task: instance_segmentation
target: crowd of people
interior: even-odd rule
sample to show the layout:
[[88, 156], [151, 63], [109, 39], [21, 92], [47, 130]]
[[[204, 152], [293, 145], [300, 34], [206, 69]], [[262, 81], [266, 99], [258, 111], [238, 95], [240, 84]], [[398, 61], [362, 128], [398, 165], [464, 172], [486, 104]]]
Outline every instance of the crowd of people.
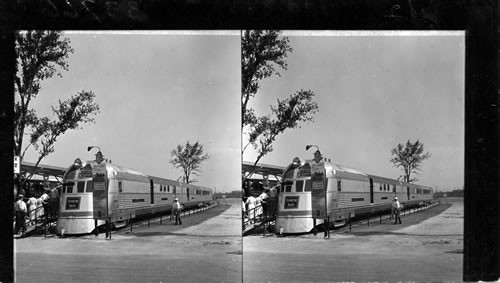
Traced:
[[278, 198], [278, 191], [276, 187], [270, 188], [263, 188], [260, 193], [250, 193], [246, 201], [242, 201], [242, 205], [243, 215], [248, 218], [249, 224], [253, 224], [256, 219], [264, 217], [271, 219], [276, 217], [277, 204]]
[[14, 204], [15, 220], [15, 225], [14, 230], [15, 234], [26, 231], [26, 224], [34, 225], [43, 219], [56, 219], [59, 211], [59, 192], [60, 186], [52, 189], [42, 189], [38, 192], [33, 193], [28, 197], [24, 197], [24, 192], [20, 192], [17, 196]]

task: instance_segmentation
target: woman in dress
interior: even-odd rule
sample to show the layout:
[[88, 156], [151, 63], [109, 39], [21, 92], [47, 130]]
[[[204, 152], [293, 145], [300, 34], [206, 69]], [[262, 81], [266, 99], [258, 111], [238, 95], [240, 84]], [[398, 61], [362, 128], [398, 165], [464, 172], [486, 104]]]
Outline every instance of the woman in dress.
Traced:
[[37, 199], [33, 196], [31, 196], [28, 200], [27, 204], [29, 213], [30, 225], [34, 225], [36, 220], [37, 214]]
[[247, 199], [245, 204], [247, 205], [247, 212], [250, 224], [253, 223], [254, 219], [256, 214], [255, 213], [256, 199], [253, 195], [250, 195]]

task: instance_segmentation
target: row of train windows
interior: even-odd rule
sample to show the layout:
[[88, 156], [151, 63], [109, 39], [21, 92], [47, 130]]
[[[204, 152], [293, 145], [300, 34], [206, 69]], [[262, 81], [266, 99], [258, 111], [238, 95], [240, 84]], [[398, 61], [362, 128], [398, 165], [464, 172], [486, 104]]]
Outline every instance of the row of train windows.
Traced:
[[[63, 194], [64, 193], [81, 193], [85, 192], [89, 193], [94, 191], [93, 181], [80, 181], [76, 182], [76, 191], [74, 187], [74, 184], [64, 185], [62, 189]], [[164, 186], [160, 185], [160, 191], [170, 191], [170, 186]], [[118, 182], [118, 186], [119, 192], [123, 192], [123, 186], [122, 181]], [[175, 194], [176, 188], [177, 187], [173, 186], [172, 185], [173, 191]]]
[[[160, 191], [169, 192], [170, 192], [172, 187], [172, 193], [176, 193], [176, 188], [175, 186], [165, 185], [160, 184]], [[118, 184], [118, 190], [119, 192], [123, 192], [123, 185], [121, 181], [119, 181]]]
[[[299, 180], [295, 181], [295, 184], [296, 192], [303, 192], [312, 191], [311, 179], [307, 179], [309, 180], [305, 180], [305, 187], [304, 184], [304, 180]], [[289, 182], [282, 185], [280, 191], [283, 192], [291, 192], [293, 182]], [[390, 191], [391, 187], [387, 184], [379, 184], [379, 187], [380, 191]], [[417, 194], [430, 194], [430, 190], [420, 189], [417, 188], [416, 191]], [[342, 191], [342, 182], [341, 180], [337, 180], [337, 191], [340, 192]], [[356, 183], [357, 183], [358, 187], [363, 185], [364, 183], [357, 182], [353, 182], [351, 182], [350, 186], [352, 186]], [[392, 185], [392, 192], [396, 192], [396, 185]]]
[[417, 194], [430, 194], [431, 192], [430, 190], [422, 189], [417, 188], [416, 191]]
[[171, 188], [172, 188], [172, 192], [175, 193], [176, 193], [176, 188], [175, 186], [165, 185], [160, 184], [160, 191], [169, 192], [171, 192]]
[[[296, 192], [311, 191], [312, 191], [312, 189], [311, 180], [305, 180], [305, 189], [304, 186], [304, 180], [296, 180], [295, 183]], [[285, 183], [284, 186], [281, 186], [281, 192], [291, 192], [292, 187], [292, 183]]]
[[[92, 192], [94, 191], [93, 181], [79, 181], [77, 182], [76, 183], [76, 189], [75, 193]], [[65, 193], [73, 193], [75, 188], [74, 184], [70, 184], [68, 185], [64, 185], [62, 189], [62, 192]], [[87, 185], [84, 184], [88, 183], [87, 184]], [[85, 189], [86, 187], [86, 191]]]
[[[76, 191], [74, 184], [70, 184], [66, 185], [63, 186], [62, 191], [64, 193], [82, 193], [86, 192], [89, 193], [94, 191], [93, 181], [80, 181], [76, 182]], [[160, 185], [160, 191], [170, 192], [171, 187], [172, 188], [172, 192], [176, 194], [176, 187], [174, 186], [164, 185]], [[119, 192], [123, 192], [123, 186], [122, 181], [118, 182], [118, 186]], [[204, 195], [208, 195], [210, 191], [206, 191], [196, 190], [196, 194], [200, 194], [199, 192]]]
[[[391, 189], [389, 184], [379, 184], [379, 190], [382, 191], [390, 191]], [[392, 192], [396, 192], [396, 185], [392, 185]]]

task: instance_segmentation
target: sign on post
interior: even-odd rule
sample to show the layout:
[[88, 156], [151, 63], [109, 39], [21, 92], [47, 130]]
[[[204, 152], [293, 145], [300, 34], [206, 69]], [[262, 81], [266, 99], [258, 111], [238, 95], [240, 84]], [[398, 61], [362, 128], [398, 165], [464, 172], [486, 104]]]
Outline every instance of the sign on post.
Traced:
[[14, 174], [19, 174], [21, 173], [20, 166], [21, 168], [20, 163], [20, 157], [18, 156], [14, 156]]
[[324, 163], [322, 162], [315, 163], [311, 162], [311, 183], [312, 187], [311, 194], [312, 216], [313, 218], [322, 219], [326, 218], [326, 200], [325, 179], [326, 173], [325, 175]]
[[106, 178], [107, 173], [106, 172], [106, 167], [105, 163], [94, 165], [92, 169], [93, 175], [92, 179], [94, 188], [93, 195], [93, 203], [94, 219], [99, 219], [106, 220], [108, 217], [108, 196]]

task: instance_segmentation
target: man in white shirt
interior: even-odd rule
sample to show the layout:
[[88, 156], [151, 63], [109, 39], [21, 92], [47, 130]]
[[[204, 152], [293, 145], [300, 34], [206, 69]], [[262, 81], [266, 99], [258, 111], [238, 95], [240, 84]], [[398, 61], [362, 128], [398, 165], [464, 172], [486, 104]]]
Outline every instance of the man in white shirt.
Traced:
[[19, 230], [26, 231], [26, 218], [27, 208], [26, 204], [23, 200], [24, 195], [20, 194], [17, 199], [16, 203], [15, 204], [16, 218], [15, 233], [18, 234]]
[[182, 222], [180, 217], [180, 213], [182, 209], [182, 206], [178, 200], [178, 198], [174, 198], [173, 209], [175, 217], [175, 225], [182, 225]]
[[399, 221], [399, 224], [402, 224], [400, 216], [401, 205], [400, 204], [397, 197], [394, 197], [393, 202], [393, 209], [395, 213], [395, 223], [393, 224], [398, 224]]
[[264, 215], [267, 217], [269, 215], [268, 208], [268, 200], [269, 196], [267, 194], [265, 190], [263, 190], [261, 194], [259, 196], [263, 210]]
[[40, 196], [40, 201], [43, 207], [43, 215], [45, 215], [45, 217], [48, 217], [49, 211], [50, 213], [49, 204], [49, 195], [48, 195], [46, 190], [43, 190], [43, 193], [41, 197]]

